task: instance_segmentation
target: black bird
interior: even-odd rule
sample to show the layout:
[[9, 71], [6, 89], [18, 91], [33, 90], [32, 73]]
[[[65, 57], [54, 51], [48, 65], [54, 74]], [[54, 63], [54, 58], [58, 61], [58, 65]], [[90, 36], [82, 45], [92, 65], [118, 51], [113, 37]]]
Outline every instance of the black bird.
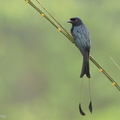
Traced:
[[90, 78], [89, 63], [89, 57], [91, 44], [89, 31], [88, 30], [84, 24], [83, 24], [82, 20], [78, 17], [74, 17], [72, 18], [67, 22], [72, 24], [71, 33], [74, 39], [76, 45], [79, 49], [83, 56], [83, 60], [82, 69], [80, 76], [81, 79], [84, 75], [85, 73], [87, 77]]
[[[85, 73], [87, 77], [90, 78], [89, 63], [89, 57], [91, 44], [89, 31], [88, 30], [83, 23], [81, 19], [77, 17], [74, 17], [72, 18], [67, 22], [72, 24], [71, 33], [74, 39], [76, 45], [79, 49], [82, 54], [83, 58], [82, 70], [80, 76], [81, 79], [84, 75]], [[86, 115], [82, 109], [81, 106], [81, 101], [79, 104], [79, 110], [81, 114], [81, 115], [85, 116]], [[91, 92], [89, 91], [90, 93], [90, 101], [89, 106], [88, 106], [91, 113], [92, 113], [92, 105], [91, 96]], [[90, 91], [90, 81], [89, 83], [89, 89]]]

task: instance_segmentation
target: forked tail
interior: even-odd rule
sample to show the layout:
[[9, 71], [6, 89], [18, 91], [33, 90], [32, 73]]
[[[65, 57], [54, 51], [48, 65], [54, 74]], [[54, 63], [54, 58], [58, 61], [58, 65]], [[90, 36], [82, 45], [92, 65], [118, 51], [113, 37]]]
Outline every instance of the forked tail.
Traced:
[[89, 59], [84, 57], [83, 58], [82, 70], [81, 73], [80, 77], [81, 79], [84, 75], [85, 73], [87, 77], [90, 78], [89, 65]]

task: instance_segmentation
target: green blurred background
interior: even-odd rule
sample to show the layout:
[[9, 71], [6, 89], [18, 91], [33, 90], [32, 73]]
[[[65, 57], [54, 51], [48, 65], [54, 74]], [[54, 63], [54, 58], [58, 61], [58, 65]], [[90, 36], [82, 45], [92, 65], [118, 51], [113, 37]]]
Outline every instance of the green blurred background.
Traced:
[[[89, 99], [88, 84], [88, 79], [84, 76], [84, 81], [82, 98], [83, 108], [87, 115], [86, 117], [82, 117], [79, 112], [78, 107], [80, 99], [80, 86], [81, 80], [79, 76], [81, 69], [82, 57], [78, 49], [66, 38], [60, 33], [45, 19], [29, 5], [23, 0], [16, 1], [14, 0], [1, 0], [0, 3], [0, 117], [5, 116], [6, 120], [69, 120], [116, 120], [120, 119], [120, 92], [114, 87], [112, 87], [111, 83], [96, 67], [92, 62], [90, 62], [91, 74], [91, 86], [93, 105], [93, 114], [91, 115], [88, 110]], [[120, 65], [120, 17], [120, 1], [118, 0], [55, 0], [43, 0], [41, 1], [44, 5], [59, 21], [69, 32], [71, 25], [66, 23], [67, 20], [72, 17], [77, 16], [81, 17], [91, 34], [92, 44], [91, 55], [109, 72], [116, 82], [120, 85], [120, 70], [115, 65], [109, 57], [110, 56]], [[35, 0], [33, 1], [38, 5]]]

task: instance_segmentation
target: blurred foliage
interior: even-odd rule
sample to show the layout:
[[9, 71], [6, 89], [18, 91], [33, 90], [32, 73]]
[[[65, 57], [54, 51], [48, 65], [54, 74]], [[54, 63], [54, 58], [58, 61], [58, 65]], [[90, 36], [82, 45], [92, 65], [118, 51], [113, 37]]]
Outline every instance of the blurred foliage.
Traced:
[[[94, 108], [92, 116], [86, 108], [89, 101], [88, 93], [88, 81], [86, 77], [84, 77], [84, 93], [83, 98], [84, 102], [85, 110], [88, 113], [86, 117], [82, 117], [79, 113], [78, 108], [78, 104], [80, 100], [80, 80], [79, 75], [81, 68], [82, 61], [82, 57], [78, 49], [71, 44], [70, 42], [42, 17], [36, 12], [33, 8], [26, 4], [24, 0], [18, 1], [11, 0], [9, 1], [0, 1], [0, 67], [0, 101], [0, 114], [7, 114], [6, 120], [11, 120], [15, 119], [20, 120], [26, 119], [33, 120], [43, 119], [48, 120], [52, 120], [54, 119], [59, 120], [64, 119], [71, 120], [76, 119], [91, 120], [95, 119], [100, 120], [112, 119], [117, 120], [120, 118], [119, 110], [120, 106], [120, 96], [119, 91], [115, 88], [111, 86], [111, 84], [107, 78], [99, 72], [95, 65], [91, 63], [91, 79], [93, 106]], [[120, 71], [111, 60], [108, 56], [109, 55], [120, 65], [119, 61], [120, 59], [119, 52], [120, 36], [119, 31], [120, 33], [120, 6], [119, 8], [120, 1], [116, 0], [115, 1], [109, 0], [63, 0], [59, 1], [55, 0], [45, 0], [41, 1], [51, 13], [51, 14], [55, 16], [64, 27], [69, 31], [71, 26], [65, 22], [72, 17], [77, 16], [81, 17], [85, 24], [88, 28], [91, 34], [92, 44], [91, 55], [111, 74], [118, 84], [120, 84], [119, 80], [120, 76]]]

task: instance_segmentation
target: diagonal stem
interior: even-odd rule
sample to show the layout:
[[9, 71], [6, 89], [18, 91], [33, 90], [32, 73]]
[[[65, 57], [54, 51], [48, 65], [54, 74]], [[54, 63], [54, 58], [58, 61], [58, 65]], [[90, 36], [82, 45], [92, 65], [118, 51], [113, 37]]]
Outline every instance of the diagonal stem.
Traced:
[[108, 73], [95, 59], [91, 56], [90, 55], [90, 59], [100, 70], [112, 83], [112, 85], [117, 87], [118, 90], [120, 90], [120, 87], [117, 83]]
[[[67, 35], [69, 36], [67, 37], [72, 37], [63, 26], [59, 23], [57, 19], [52, 16], [54, 15], [50, 15], [52, 14], [41, 4], [39, 0], [36, 0], [38, 3], [45, 11], [57, 24], [61, 27], [66, 35]], [[72, 38], [70, 38], [70, 39], [71, 39]]]

